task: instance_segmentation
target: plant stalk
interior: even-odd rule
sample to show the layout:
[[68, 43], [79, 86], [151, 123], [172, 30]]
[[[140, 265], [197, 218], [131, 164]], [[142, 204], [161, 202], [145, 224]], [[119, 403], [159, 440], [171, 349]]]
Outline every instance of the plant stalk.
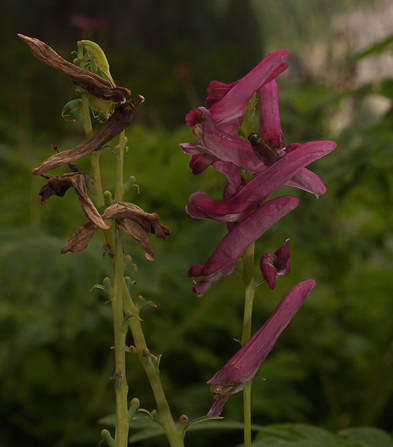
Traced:
[[[252, 316], [253, 304], [255, 293], [256, 283], [254, 279], [254, 256], [255, 244], [253, 243], [247, 249], [243, 257], [243, 279], [245, 286], [245, 294], [244, 311], [242, 333], [241, 342], [243, 346], [251, 336], [252, 326]], [[251, 434], [251, 392], [252, 380], [243, 388], [243, 399], [244, 421], [244, 447], [252, 447]]]
[[137, 306], [136, 307], [124, 280], [125, 302], [125, 312], [129, 319], [129, 326], [132, 333], [138, 357], [148, 379], [156, 402], [161, 424], [167, 437], [169, 443], [171, 447], [184, 447], [183, 437], [177, 429], [176, 425], [172, 416], [161, 382], [159, 370], [159, 359], [150, 353], [145, 339]]
[[127, 447], [128, 443], [129, 420], [128, 413], [128, 403], [127, 401], [128, 387], [126, 375], [126, 362], [125, 358], [126, 352], [126, 330], [124, 322], [123, 295], [123, 282], [124, 272], [123, 249], [119, 232], [116, 229], [116, 243], [114, 265], [114, 283], [112, 299], [112, 306], [114, 333], [114, 346], [115, 368], [114, 376], [115, 382], [116, 414], [115, 447]]

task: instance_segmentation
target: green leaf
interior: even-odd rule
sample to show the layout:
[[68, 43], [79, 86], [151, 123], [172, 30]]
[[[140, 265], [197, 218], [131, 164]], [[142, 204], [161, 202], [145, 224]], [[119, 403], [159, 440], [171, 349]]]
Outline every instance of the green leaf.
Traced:
[[80, 121], [81, 117], [82, 109], [82, 101], [79, 97], [78, 99], [74, 99], [66, 103], [63, 108], [61, 114], [62, 118], [67, 121], [72, 122], [76, 122]]
[[356, 447], [393, 447], [393, 441], [391, 437], [385, 432], [379, 429], [370, 427], [362, 427], [358, 428], [352, 428], [344, 430], [339, 432], [340, 436], [349, 441], [351, 446]]

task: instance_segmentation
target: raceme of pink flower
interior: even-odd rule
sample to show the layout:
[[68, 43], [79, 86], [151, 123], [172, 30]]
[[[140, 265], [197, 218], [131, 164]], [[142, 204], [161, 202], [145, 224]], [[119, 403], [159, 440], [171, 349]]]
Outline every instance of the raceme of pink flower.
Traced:
[[290, 256], [289, 243], [290, 239], [286, 239], [283, 245], [273, 253], [265, 253], [262, 257], [260, 262], [260, 266], [262, 274], [268, 285], [272, 289], [274, 289], [276, 285], [276, 280], [277, 276], [282, 276], [287, 275], [290, 271]]
[[231, 395], [240, 391], [254, 377], [260, 366], [272, 349], [280, 335], [287, 326], [315, 285], [315, 281], [311, 279], [302, 282], [294, 286], [286, 295], [266, 322], [235, 354], [208, 382], [214, 398], [214, 402], [207, 415], [210, 417], [215, 417], [220, 415], [225, 404]]
[[306, 143], [301, 145], [278, 160], [270, 166], [258, 174], [249, 182], [235, 194], [231, 197], [217, 202], [213, 201], [206, 193], [199, 192], [192, 194], [186, 207], [186, 211], [191, 217], [199, 219], [212, 219], [225, 222], [234, 222], [239, 221], [253, 208], [259, 203], [294, 176], [303, 167], [324, 156], [331, 152], [337, 145], [331, 141], [317, 141]]
[[188, 271], [188, 276], [192, 277], [194, 284], [193, 290], [197, 296], [202, 296], [210, 287], [213, 282], [221, 278], [230, 274], [233, 270], [238, 259], [240, 259], [250, 244], [257, 240], [263, 233], [284, 216], [297, 207], [299, 202], [297, 198], [290, 196], [282, 196], [269, 201], [259, 207], [245, 219], [231, 229], [221, 241], [215, 249], [213, 253], [204, 265], [195, 264], [190, 267]]

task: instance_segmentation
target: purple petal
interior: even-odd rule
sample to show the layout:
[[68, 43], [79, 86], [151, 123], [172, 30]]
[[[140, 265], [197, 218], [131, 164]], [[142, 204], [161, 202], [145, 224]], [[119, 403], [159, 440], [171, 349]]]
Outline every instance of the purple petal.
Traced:
[[239, 167], [238, 167], [232, 163], [228, 162], [217, 161], [213, 163], [214, 169], [221, 173], [225, 176], [227, 180], [227, 184], [224, 189], [223, 196], [224, 199], [227, 199], [237, 193], [243, 184], [243, 179]]
[[188, 271], [188, 276], [192, 277], [195, 284], [193, 289], [197, 296], [203, 295], [209, 288], [213, 282], [231, 273], [235, 266], [236, 261], [241, 258], [248, 246], [256, 240], [269, 228], [298, 205], [298, 199], [291, 196], [282, 196], [265, 203], [258, 208], [254, 212], [228, 232], [218, 245], [208, 260], [204, 265], [192, 265]]
[[208, 109], [214, 104], [223, 98], [228, 92], [238, 81], [233, 82], [229, 84], [224, 83], [216, 80], [212, 80], [209, 84], [207, 88], [207, 96], [205, 101], [205, 105]]
[[214, 401], [208, 413], [207, 414], [208, 417], [215, 417], [220, 416], [221, 413], [225, 404], [229, 398], [231, 394], [227, 394], [221, 396], [214, 400]]
[[298, 170], [331, 152], [336, 146], [335, 142], [329, 141], [317, 141], [307, 143], [287, 154], [266, 169], [259, 173], [236, 194], [229, 199], [215, 202], [206, 194], [200, 192], [192, 194], [186, 207], [186, 211], [191, 217], [200, 219], [204, 218], [227, 222], [232, 222], [240, 220], [247, 212], [285, 183], [289, 181], [297, 172]]
[[267, 283], [270, 289], [275, 289], [276, 285], [277, 270], [276, 269], [273, 264], [271, 257], [271, 253], [267, 253], [262, 256], [260, 264], [261, 271], [263, 277]]
[[189, 117], [188, 122], [193, 124], [193, 131], [200, 136], [200, 141], [192, 146], [187, 145], [185, 149], [182, 144], [182, 150], [188, 150], [189, 154], [191, 150], [195, 151], [197, 150], [215, 157], [220, 160], [233, 163], [238, 166], [254, 172], [264, 168], [263, 162], [254, 152], [249, 142], [238, 137], [222, 131], [216, 124], [209, 110], [203, 107], [198, 107], [199, 116], [195, 113]]
[[211, 385], [211, 390], [214, 394], [217, 404], [213, 404], [210, 412], [218, 416], [227, 399], [225, 398], [241, 390], [254, 376], [262, 363], [271, 351], [280, 335], [287, 326], [315, 285], [315, 281], [311, 279], [302, 282], [294, 286], [285, 296], [267, 321], [235, 354], [207, 383]]
[[219, 124], [233, 120], [238, 118], [244, 116], [246, 110], [246, 106], [252, 95], [265, 83], [270, 81], [280, 73], [287, 68], [287, 64], [283, 62], [289, 55], [289, 50], [279, 50], [270, 54], [256, 65], [253, 69], [237, 82], [225, 95], [222, 99], [212, 105], [210, 109], [215, 121]]
[[274, 80], [264, 85], [259, 89], [260, 95], [260, 135], [265, 142], [269, 144], [273, 148], [278, 149], [284, 146], [279, 112], [278, 93], [278, 88], [277, 84]]
[[268, 284], [271, 289], [274, 289], [276, 285], [276, 280], [277, 276], [281, 276], [286, 275], [290, 272], [290, 254], [289, 243], [290, 239], [286, 239], [283, 245], [273, 253], [266, 253], [261, 257], [260, 266], [262, 275]]
[[197, 154], [193, 155], [189, 164], [193, 174], [197, 175], [201, 173], [209, 167], [216, 159], [216, 158], [206, 154]]
[[202, 153], [204, 150], [202, 145], [198, 142], [193, 142], [195, 143], [180, 143], [179, 145], [181, 149], [182, 149], [184, 153], [194, 155]]
[[320, 178], [313, 172], [305, 168], [298, 171], [290, 180], [285, 183], [286, 185], [298, 188], [313, 194], [318, 198], [326, 193], [326, 187]]

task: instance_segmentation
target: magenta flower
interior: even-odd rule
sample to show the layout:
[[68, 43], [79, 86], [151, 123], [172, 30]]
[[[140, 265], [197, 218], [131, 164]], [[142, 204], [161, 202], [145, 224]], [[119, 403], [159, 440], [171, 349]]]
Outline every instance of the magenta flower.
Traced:
[[207, 382], [213, 395], [214, 402], [207, 415], [211, 417], [219, 416], [225, 404], [231, 395], [240, 391], [254, 377], [260, 366], [272, 349], [280, 335], [287, 326], [315, 285], [315, 281], [311, 279], [302, 282], [294, 286], [286, 295], [266, 322], [235, 354], [224, 366], [224, 367], [214, 374], [212, 378]]
[[265, 253], [262, 257], [260, 262], [260, 266], [262, 275], [271, 289], [274, 289], [276, 285], [276, 280], [277, 276], [281, 276], [286, 275], [290, 272], [290, 256], [289, 243], [290, 239], [286, 239], [283, 245], [273, 253]]
[[298, 173], [300, 169], [331, 152], [337, 145], [331, 141], [318, 141], [304, 144], [293, 150], [259, 173], [248, 183], [230, 198], [215, 202], [205, 193], [199, 192], [192, 194], [186, 207], [186, 211], [191, 217], [199, 219], [212, 219], [225, 222], [235, 222], [241, 220], [250, 210], [254, 208], [263, 200]]
[[214, 81], [209, 85], [207, 103], [215, 122], [220, 126], [224, 126], [227, 133], [233, 133], [228, 129], [234, 129], [236, 131], [239, 126], [239, 122], [244, 116], [246, 112], [247, 103], [258, 89], [275, 78], [289, 66], [285, 61], [290, 54], [288, 50], [278, 50], [270, 54], [262, 60], [249, 72], [242, 78], [236, 82], [226, 85], [220, 82]]
[[203, 295], [210, 287], [213, 282], [221, 278], [230, 274], [233, 270], [238, 259], [240, 259], [250, 244], [259, 238], [263, 233], [284, 216], [297, 207], [299, 200], [291, 196], [283, 196], [266, 202], [262, 205], [253, 213], [241, 222], [232, 228], [216, 247], [213, 253], [204, 265], [195, 264], [190, 267], [188, 271], [188, 276], [192, 277], [194, 284], [193, 290], [197, 296]]
[[[234, 87], [228, 89], [227, 93], [223, 87], [215, 87], [218, 92], [212, 99], [208, 95], [207, 104], [211, 104], [218, 97], [226, 92], [223, 98], [217, 102], [209, 109], [200, 107], [189, 112], [186, 117], [186, 123], [193, 131], [198, 140], [198, 143], [184, 143], [179, 145], [185, 153], [192, 155], [190, 166], [195, 174], [199, 174], [216, 160], [228, 161], [251, 172], [257, 173], [262, 171], [282, 157], [301, 146], [297, 143], [284, 146], [283, 136], [279, 114], [278, 89], [276, 82], [272, 80], [259, 87], [260, 101], [260, 134], [252, 133], [249, 137], [249, 142], [239, 138], [234, 130], [217, 122], [217, 116], [214, 111], [215, 104], [220, 104]], [[302, 168], [286, 181], [285, 184], [302, 189], [313, 194], [318, 197], [326, 192], [326, 188], [317, 175], [307, 169]], [[226, 85], [213, 80], [214, 85]], [[237, 123], [238, 128], [243, 117], [241, 116]], [[198, 162], [198, 169], [193, 168]], [[239, 80], [236, 86], [241, 85]]]

